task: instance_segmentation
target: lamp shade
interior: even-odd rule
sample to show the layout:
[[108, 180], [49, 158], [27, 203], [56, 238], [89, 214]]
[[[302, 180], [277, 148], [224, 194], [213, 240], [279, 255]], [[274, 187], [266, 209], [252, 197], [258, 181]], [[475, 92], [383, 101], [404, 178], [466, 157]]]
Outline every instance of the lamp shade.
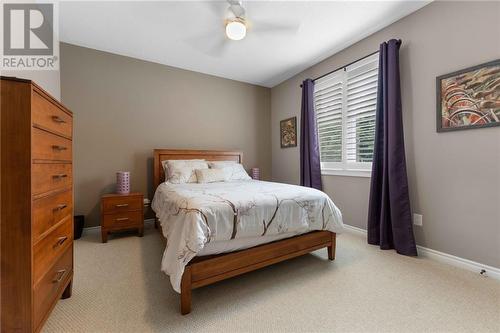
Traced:
[[118, 171], [116, 175], [117, 179], [117, 183], [116, 192], [119, 194], [126, 194], [130, 193], [130, 172], [126, 171]]
[[260, 180], [260, 169], [256, 167], [255, 167], [251, 169], [251, 175], [252, 179], [256, 180]]

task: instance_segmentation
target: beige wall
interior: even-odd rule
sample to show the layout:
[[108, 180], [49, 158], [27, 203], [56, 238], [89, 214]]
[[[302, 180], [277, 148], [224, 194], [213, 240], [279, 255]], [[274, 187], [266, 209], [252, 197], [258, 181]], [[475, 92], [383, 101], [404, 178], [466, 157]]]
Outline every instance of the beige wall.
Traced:
[[[288, 80], [272, 89], [272, 174], [275, 181], [299, 183], [299, 148], [281, 149], [279, 145], [279, 120], [300, 114], [300, 82], [307, 77], [314, 78], [377, 50], [380, 43], [393, 38], [401, 38], [403, 43], [400, 62], [406, 149], [412, 205], [412, 210], [423, 215], [423, 227], [414, 227], [418, 244], [443, 252], [495, 266], [500, 268], [500, 127], [442, 133], [436, 133], [435, 114], [435, 78], [439, 75], [500, 58], [500, 2], [435, 2], [429, 5]], [[343, 211], [345, 223], [366, 229], [367, 210], [370, 178], [323, 176], [325, 190]]]
[[99, 225], [99, 195], [114, 191], [115, 171], [130, 170], [132, 189], [144, 192], [152, 200], [152, 150], [156, 148], [241, 149], [244, 154], [244, 164], [247, 169], [256, 166], [260, 167], [264, 179], [270, 179], [271, 173], [270, 128], [270, 89], [161, 65], [72, 45], [61, 43], [61, 82], [63, 103], [74, 112], [74, 133], [75, 213], [86, 215], [86, 225]]

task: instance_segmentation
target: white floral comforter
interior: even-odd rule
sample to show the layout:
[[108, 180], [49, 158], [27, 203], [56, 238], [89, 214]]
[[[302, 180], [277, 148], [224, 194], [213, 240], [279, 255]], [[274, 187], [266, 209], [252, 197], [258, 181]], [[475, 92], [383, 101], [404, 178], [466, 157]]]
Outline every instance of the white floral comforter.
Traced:
[[180, 293], [180, 282], [186, 264], [202, 250], [207, 243], [252, 237], [278, 235], [292, 232], [297, 234], [317, 230], [328, 230], [334, 232], [341, 232], [343, 227], [341, 213], [328, 196], [319, 190], [299, 186], [269, 182], [249, 180], [245, 181], [224, 182], [205, 184], [192, 183], [184, 184], [163, 183], [157, 189], [152, 203], [152, 207], [160, 221], [164, 233], [167, 238], [167, 243], [162, 262], [162, 271], [169, 275], [174, 290]]

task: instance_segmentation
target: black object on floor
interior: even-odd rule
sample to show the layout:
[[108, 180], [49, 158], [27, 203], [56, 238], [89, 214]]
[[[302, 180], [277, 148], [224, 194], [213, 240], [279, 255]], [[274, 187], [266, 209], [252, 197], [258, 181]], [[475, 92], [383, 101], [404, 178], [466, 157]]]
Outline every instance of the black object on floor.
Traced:
[[83, 230], [84, 224], [84, 216], [82, 215], [76, 215], [78, 216], [74, 216], [74, 239], [78, 239], [81, 238]]

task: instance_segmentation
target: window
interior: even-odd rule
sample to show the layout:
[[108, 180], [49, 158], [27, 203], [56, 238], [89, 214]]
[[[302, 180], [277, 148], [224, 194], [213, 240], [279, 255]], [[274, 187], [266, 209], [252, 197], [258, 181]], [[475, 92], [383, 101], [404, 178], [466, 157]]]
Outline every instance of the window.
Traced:
[[322, 173], [327, 174], [370, 176], [371, 164], [373, 156], [375, 129], [375, 118], [377, 98], [378, 74], [378, 52], [346, 67], [325, 76], [315, 81], [314, 101], [317, 120]]

